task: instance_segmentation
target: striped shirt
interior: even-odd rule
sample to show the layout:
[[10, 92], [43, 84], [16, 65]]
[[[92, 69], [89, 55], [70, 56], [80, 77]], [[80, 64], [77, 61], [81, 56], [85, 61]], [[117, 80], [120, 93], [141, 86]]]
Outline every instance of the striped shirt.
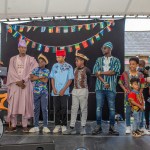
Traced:
[[111, 86], [108, 89], [104, 87], [104, 85], [97, 77], [96, 82], [96, 90], [107, 90], [111, 91], [116, 92], [117, 78], [117, 77], [120, 73], [121, 66], [120, 62], [118, 58], [112, 56], [109, 58], [107, 59], [110, 61], [106, 62], [106, 57], [104, 56], [102, 57], [100, 57], [97, 59], [93, 69], [93, 74], [94, 74], [99, 71], [104, 72], [109, 70], [110, 71], [114, 71], [115, 73], [115, 75], [110, 76], [102, 75], [102, 78]]

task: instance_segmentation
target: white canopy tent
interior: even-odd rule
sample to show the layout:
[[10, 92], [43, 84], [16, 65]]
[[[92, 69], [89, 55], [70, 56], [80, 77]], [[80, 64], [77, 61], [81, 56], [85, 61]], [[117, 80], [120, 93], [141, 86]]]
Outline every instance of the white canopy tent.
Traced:
[[150, 0], [0, 0], [0, 19], [18, 18], [33, 17], [37, 17], [58, 16], [71, 16], [76, 15], [74, 16], [81, 15], [95, 15], [101, 16], [112, 15], [110, 16], [120, 15], [124, 16], [125, 15], [142, 15], [149, 16], [150, 14]]

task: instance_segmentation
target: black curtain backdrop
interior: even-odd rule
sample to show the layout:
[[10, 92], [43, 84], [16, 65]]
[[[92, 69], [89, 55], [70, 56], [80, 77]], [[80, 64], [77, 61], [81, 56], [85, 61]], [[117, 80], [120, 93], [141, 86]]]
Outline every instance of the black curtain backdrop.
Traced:
[[[114, 47], [112, 51], [112, 55], [120, 59], [121, 65], [121, 73], [123, 72], [124, 68], [124, 25], [125, 21], [126, 20], [122, 19], [120, 20], [116, 20], [111, 32], [108, 32], [106, 28], [104, 31], [104, 35], [102, 36], [100, 41], [96, 41], [96, 39], [94, 39], [94, 45], [90, 46], [88, 46], [85, 50], [81, 45], [81, 49], [79, 52], [84, 54], [90, 59], [87, 65], [91, 70], [92, 72], [96, 59], [101, 56], [102, 56], [101, 48], [104, 43], [108, 41], [112, 42]], [[88, 31], [84, 29], [80, 31], [72, 33], [71, 32], [65, 33], [64, 34], [61, 30], [61, 33], [48, 33], [48, 29], [43, 33], [42, 33], [40, 28], [36, 29], [34, 32], [32, 28], [28, 33], [25, 28], [24, 30], [21, 34], [34, 41], [45, 45], [49, 45], [60, 46], [69, 45], [83, 41], [88, 38], [89, 38], [97, 33], [100, 29], [98, 25], [95, 28]], [[17, 46], [18, 44], [18, 38], [14, 38], [11, 33], [7, 33], [6, 30], [6, 24], [2, 24], [1, 28], [2, 41], [1, 50], [2, 48], [1, 56], [2, 60], [7, 67], [8, 67], [10, 58], [13, 56], [18, 54]], [[21, 24], [23, 25], [38, 26], [62, 26], [77, 25], [96, 22], [99, 22], [99, 20], [77, 21], [78, 20], [54, 20], [50, 21], [35, 21], [27, 23]], [[92, 76], [92, 88], [91, 86], [88, 102], [88, 120], [95, 120], [96, 118], [96, 110], [95, 87], [95, 80], [96, 80], [94, 76]], [[28, 49], [27, 54], [28, 54], [37, 58], [37, 56], [41, 53], [42, 53], [47, 56], [49, 60], [49, 65], [46, 67], [51, 70], [52, 64], [56, 63], [56, 59], [55, 54], [50, 51], [48, 52], [50, 53], [44, 53], [42, 50], [41, 52], [37, 50], [37, 46], [35, 49], [31, 48], [31, 43], [28, 45]], [[116, 112], [120, 114], [124, 117], [124, 97], [123, 93], [118, 93], [116, 99]], [[70, 63], [74, 68], [75, 66], [75, 49], [73, 49], [73, 52], [67, 52], [66, 62]], [[103, 111], [103, 120], [107, 120], [109, 115], [108, 110], [107, 103], [106, 101]], [[49, 100], [49, 120], [53, 119], [52, 116], [53, 116], [51, 112], [52, 112], [53, 108], [52, 97], [50, 97]], [[122, 91], [118, 85], [117, 88], [117, 92], [121, 92]], [[70, 96], [69, 105], [69, 109], [70, 111], [71, 102], [71, 98]]]

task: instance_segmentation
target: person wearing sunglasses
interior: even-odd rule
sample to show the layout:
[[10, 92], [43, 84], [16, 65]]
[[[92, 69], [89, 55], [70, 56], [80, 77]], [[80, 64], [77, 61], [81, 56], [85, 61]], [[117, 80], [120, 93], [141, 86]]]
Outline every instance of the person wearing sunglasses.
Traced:
[[110, 125], [109, 130], [109, 134], [115, 135], [119, 135], [119, 132], [116, 131], [114, 127], [115, 121], [115, 101], [116, 93], [117, 77], [120, 73], [121, 65], [119, 59], [111, 55], [111, 53], [113, 49], [113, 45], [111, 42], [107, 42], [103, 44], [102, 48], [102, 52], [104, 56], [97, 58], [96, 62], [93, 69], [93, 74], [95, 74], [97, 79], [96, 80], [96, 90], [95, 88], [96, 94], [96, 119], [97, 125], [93, 131], [92, 130], [92, 134], [96, 135], [102, 132], [102, 109], [104, 104], [105, 96], [108, 102], [109, 111]]

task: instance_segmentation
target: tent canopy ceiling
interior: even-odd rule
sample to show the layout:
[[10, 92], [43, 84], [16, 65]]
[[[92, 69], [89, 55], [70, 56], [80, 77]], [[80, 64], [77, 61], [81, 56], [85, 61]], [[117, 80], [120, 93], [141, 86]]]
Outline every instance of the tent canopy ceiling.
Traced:
[[150, 0], [0, 0], [0, 19], [11, 18], [15, 18], [34, 17], [38, 17], [57, 16], [63, 16], [84, 15], [146, 15], [146, 16], [150, 15]]

